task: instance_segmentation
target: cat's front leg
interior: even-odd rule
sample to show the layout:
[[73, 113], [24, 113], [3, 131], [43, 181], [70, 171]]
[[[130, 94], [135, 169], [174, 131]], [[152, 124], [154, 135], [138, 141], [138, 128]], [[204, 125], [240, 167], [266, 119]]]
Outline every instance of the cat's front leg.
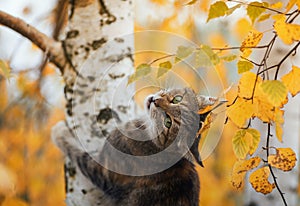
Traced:
[[54, 132], [52, 134], [52, 140], [60, 149], [71, 161], [75, 165], [79, 168], [83, 175], [89, 179], [93, 184], [109, 195], [113, 192], [120, 187], [118, 181], [118, 174], [111, 172], [98, 163], [97, 157], [91, 155], [87, 152], [83, 150], [77, 138], [72, 135], [66, 126], [59, 125], [58, 124], [59, 128], [54, 128], [60, 131], [58, 134]]

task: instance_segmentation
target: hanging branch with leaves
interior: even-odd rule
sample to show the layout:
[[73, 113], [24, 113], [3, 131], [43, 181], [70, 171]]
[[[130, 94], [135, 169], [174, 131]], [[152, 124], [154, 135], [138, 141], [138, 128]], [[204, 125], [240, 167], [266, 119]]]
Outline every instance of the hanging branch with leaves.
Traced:
[[[227, 118], [226, 122], [231, 121], [239, 128], [232, 140], [232, 144], [237, 160], [233, 167], [232, 178], [232, 185], [238, 189], [242, 187], [245, 175], [248, 171], [253, 170], [249, 177], [249, 181], [254, 189], [258, 192], [265, 194], [271, 193], [274, 188], [277, 188], [284, 204], [287, 205], [284, 194], [280, 188], [274, 172], [274, 167], [285, 172], [292, 170], [296, 162], [296, 153], [290, 148], [276, 148], [270, 145], [271, 131], [271, 127], [275, 127], [276, 137], [280, 143], [283, 139], [283, 131], [282, 126], [284, 122], [284, 112], [283, 107], [288, 101], [288, 93], [294, 96], [300, 92], [300, 70], [299, 66], [293, 65], [288, 73], [279, 78], [279, 71], [281, 71], [283, 63], [290, 57], [296, 54], [300, 44], [300, 25], [293, 23], [300, 15], [300, 6], [299, 2], [291, 1], [284, 7], [282, 2], [278, 2], [274, 4], [270, 4], [266, 2], [255, 2], [249, 3], [233, 0], [229, 0], [226, 2], [218, 1], [211, 5], [208, 14], [207, 22], [215, 18], [231, 15], [236, 9], [245, 8], [252, 23], [273, 19], [273, 27], [266, 32], [274, 32], [269, 42], [263, 45], [259, 45], [265, 33], [254, 29], [250, 31], [240, 46], [216, 48], [201, 44], [198, 48], [192, 47], [178, 46], [176, 54], [168, 54], [156, 59], [149, 63], [144, 63], [136, 67], [135, 73], [129, 78], [129, 83], [143, 77], [151, 72], [151, 68], [153, 64], [159, 62], [157, 72], [157, 78], [161, 77], [174, 67], [174, 65], [184, 60], [188, 57], [192, 57], [195, 63], [194, 68], [205, 67], [212, 67], [217, 65], [221, 62], [229, 62], [236, 61], [237, 73], [242, 75], [237, 85], [236, 97], [233, 102], [228, 102], [226, 114]], [[276, 41], [280, 41], [291, 48], [282, 56], [278, 56], [279, 62], [274, 65], [268, 66], [270, 53], [274, 50]], [[259, 131], [251, 127], [251, 121], [255, 118], [266, 124], [268, 128], [266, 138], [262, 138]], [[252, 52], [257, 50], [264, 50], [261, 61], [257, 62], [250, 58]], [[266, 153], [266, 159], [254, 154], [259, 150], [259, 143], [265, 141], [266, 145], [263, 149]], [[224, 55], [223, 52], [228, 51], [240, 50], [240, 54], [233, 53]], [[274, 183], [270, 183], [268, 179], [271, 174]], [[230, 8], [227, 4], [229, 2], [236, 4]], [[192, 5], [198, 1], [191, 1], [186, 5]], [[295, 6], [299, 7], [290, 13], [290, 10]], [[272, 79], [271, 72], [275, 73]]]

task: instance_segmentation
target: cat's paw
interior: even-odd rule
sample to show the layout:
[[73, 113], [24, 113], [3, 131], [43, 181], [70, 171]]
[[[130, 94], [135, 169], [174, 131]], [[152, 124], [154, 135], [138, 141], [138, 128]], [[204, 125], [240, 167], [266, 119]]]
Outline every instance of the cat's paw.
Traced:
[[70, 148], [71, 147], [77, 147], [77, 141], [75, 137], [71, 134], [69, 129], [66, 125], [64, 121], [59, 121], [52, 129], [51, 134], [52, 142], [66, 155], [68, 155]]

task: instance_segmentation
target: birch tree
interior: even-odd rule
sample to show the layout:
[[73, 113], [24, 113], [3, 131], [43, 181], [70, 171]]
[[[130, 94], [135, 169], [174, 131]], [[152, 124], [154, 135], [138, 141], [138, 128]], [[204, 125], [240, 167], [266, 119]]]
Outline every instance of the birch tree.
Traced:
[[[54, 63], [60, 70], [65, 82], [65, 89], [66, 107], [65, 112], [66, 120], [58, 123], [53, 129], [52, 133], [53, 137], [61, 135], [73, 138], [79, 138], [85, 150], [89, 151], [100, 150], [103, 142], [103, 138], [111, 131], [115, 123], [114, 118], [120, 121], [126, 121], [134, 112], [134, 104], [129, 101], [133, 86], [116, 94], [114, 93], [122, 88], [126, 88], [128, 75], [133, 72], [133, 60], [132, 56], [133, 48], [133, 39], [131, 34], [133, 33], [133, 3], [131, 0], [125, 1], [109, 0], [111, 1], [97, 0], [68, 1], [64, 0], [60, 1], [62, 8], [68, 8], [60, 15], [68, 14], [68, 22], [62, 39], [58, 41], [45, 35], [22, 20], [14, 17], [0, 10], [0, 24], [4, 25], [14, 30], [30, 40], [46, 53], [50, 61]], [[67, 200], [67, 205], [100, 205], [104, 204], [101, 199], [102, 195], [100, 191], [93, 186], [69, 161], [66, 161], [65, 170]]]

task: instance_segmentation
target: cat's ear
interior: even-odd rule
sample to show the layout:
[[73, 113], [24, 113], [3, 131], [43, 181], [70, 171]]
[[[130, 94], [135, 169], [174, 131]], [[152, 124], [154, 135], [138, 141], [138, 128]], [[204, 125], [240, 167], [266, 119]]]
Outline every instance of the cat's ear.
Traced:
[[199, 107], [199, 109], [203, 109], [209, 106], [211, 106], [215, 104], [218, 100], [218, 98], [212, 97], [211, 96], [197, 95], [197, 99]]

